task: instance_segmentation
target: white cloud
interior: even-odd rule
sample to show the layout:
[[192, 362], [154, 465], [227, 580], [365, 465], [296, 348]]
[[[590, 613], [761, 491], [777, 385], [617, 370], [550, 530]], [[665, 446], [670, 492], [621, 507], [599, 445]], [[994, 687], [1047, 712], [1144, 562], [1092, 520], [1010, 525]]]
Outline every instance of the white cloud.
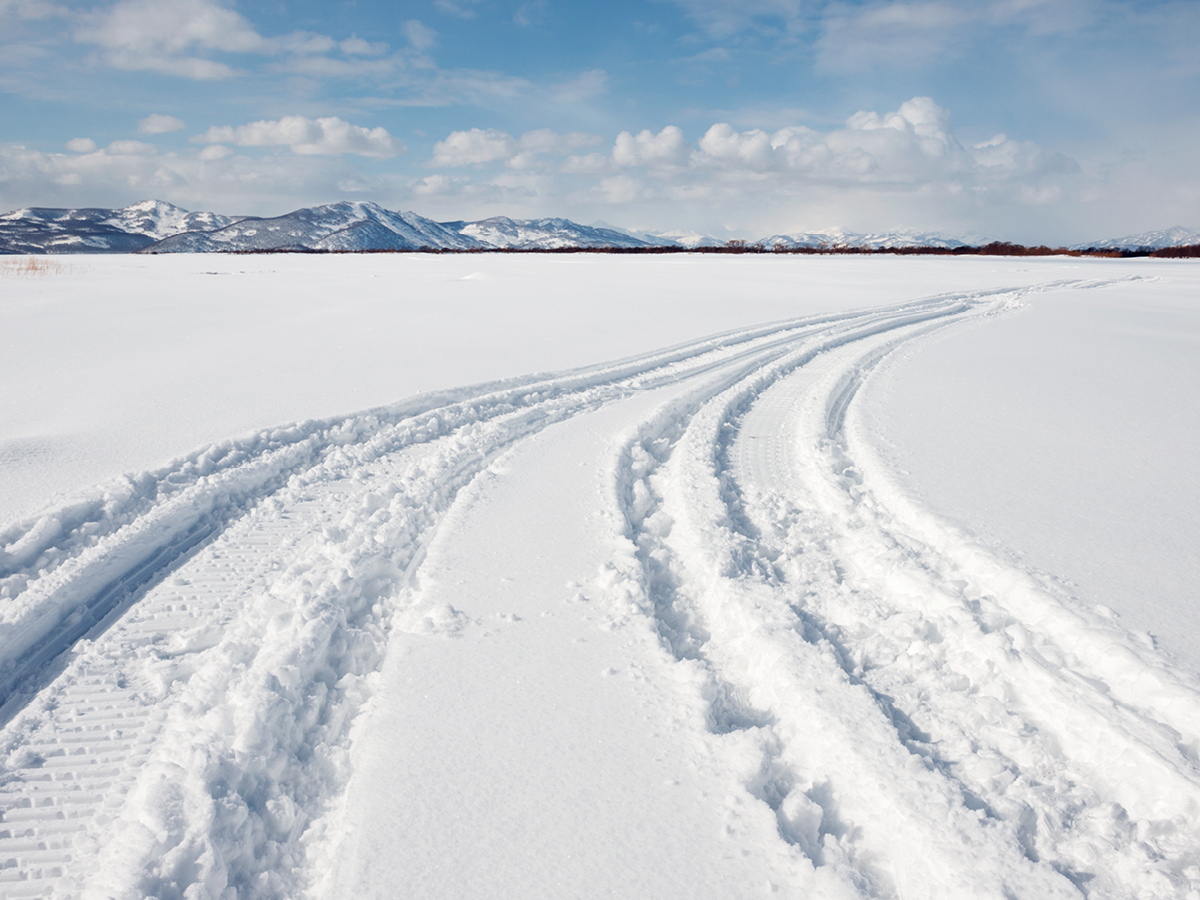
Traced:
[[238, 13], [209, 0], [121, 0], [115, 6], [90, 17], [90, 21], [74, 33], [76, 40], [103, 48], [107, 61], [116, 68], [157, 71], [166, 74], [200, 79], [223, 78], [235, 73], [227, 64], [205, 58], [198, 54], [210, 51], [233, 53], [266, 52], [270, 49], [265, 39]]
[[308, 32], [295, 32], [288, 35], [272, 39], [269, 44], [264, 43], [263, 49], [273, 49], [302, 56], [328, 53], [340, 45], [329, 36]]
[[642, 183], [626, 175], [619, 175], [600, 180], [599, 189], [605, 202], [615, 204], [624, 204], [636, 201], [642, 196]]
[[352, 35], [351, 37], [340, 42], [338, 46], [344, 54], [352, 56], [377, 56], [388, 52], [388, 44], [381, 42], [370, 42]]
[[701, 168], [746, 173], [778, 172], [814, 180], [907, 184], [917, 184], [948, 179], [973, 171], [977, 162], [953, 135], [949, 112], [924, 96], [903, 103], [899, 110], [882, 115], [871, 111], [861, 111], [848, 118], [845, 127], [822, 133], [802, 126], [783, 128], [771, 134], [758, 130], [736, 132], [729, 124], [714, 124], [700, 141], [700, 150], [692, 162]]
[[577, 104], [605, 93], [607, 89], [607, 73], [602, 69], [596, 69], [582, 73], [573, 79], [553, 89], [552, 96], [557, 102], [565, 104]]
[[134, 140], [118, 140], [112, 142], [105, 148], [104, 153], [111, 156], [151, 156], [157, 154], [157, 149], [154, 145]]
[[184, 128], [185, 124], [182, 120], [170, 115], [160, 114], [152, 114], [138, 121], [137, 130], [142, 134], [160, 134], [174, 132]]
[[432, 162], [434, 166], [455, 167], [482, 164], [506, 159], [513, 155], [517, 145], [515, 140], [511, 135], [497, 130], [472, 128], [468, 131], [456, 131], [435, 144]]
[[463, 186], [469, 183], [467, 179], [439, 174], [434, 174], [418, 180], [410, 186], [414, 196], [425, 198], [448, 196], [460, 193]]
[[8, 20], [31, 21], [66, 15], [68, 11], [64, 6], [42, 0], [0, 0], [0, 23]]
[[696, 21], [709, 33], [718, 37], [723, 37], [766, 24], [778, 26], [780, 22], [786, 23], [798, 19], [806, 6], [816, 5], [798, 0], [675, 0], [676, 5], [680, 6], [688, 16]]
[[539, 157], [544, 154], [564, 156], [579, 148], [598, 145], [603, 140], [599, 136], [581, 132], [559, 133], [545, 128], [526, 133], [518, 139], [504, 132], [491, 129], [453, 132], [435, 145], [432, 165], [450, 167], [470, 166], [502, 161], [510, 169], [530, 169], [541, 165]]
[[[87, 15], [74, 36], [78, 42], [99, 46], [102, 60], [119, 69], [152, 71], [195, 79], [223, 79], [244, 73], [219, 56], [233, 54], [283, 57], [278, 70], [319, 77], [386, 76], [397, 67], [397, 62], [370, 59], [388, 53], [387, 43], [366, 41], [355, 36], [338, 41], [327, 35], [303, 31], [272, 37], [263, 37], [248, 20], [221, 0], [120, 0], [113, 7]], [[414, 21], [405, 26], [410, 40], [417, 49], [427, 46], [435, 33]], [[334, 59], [326, 55], [338, 50], [346, 59]]]
[[215, 144], [232, 144], [240, 146], [286, 146], [298, 155], [328, 155], [351, 154], [378, 158], [391, 157], [406, 151], [404, 145], [381, 127], [371, 129], [353, 125], [337, 117], [311, 119], [301, 116], [287, 116], [277, 120], [264, 120], [235, 127], [227, 126], [214, 126], [203, 134], [191, 138], [193, 142]]
[[422, 51], [429, 48], [435, 43], [437, 34], [433, 29], [427, 27], [419, 21], [414, 19], [406, 22], [403, 27], [404, 34], [415, 50]]
[[435, 0], [435, 6], [442, 12], [455, 17], [465, 19], [470, 19], [475, 18], [476, 13], [465, 4], [479, 2], [479, 0], [463, 0], [463, 2], [456, 2], [456, 0]]
[[968, 27], [978, 22], [985, 12], [979, 4], [969, 5], [940, 2], [892, 2], [874, 4], [863, 7], [836, 7], [822, 21], [822, 33], [816, 45], [818, 63], [823, 69], [841, 72], [866, 70], [882, 66], [897, 67], [917, 67], [927, 65], [933, 60], [961, 55], [969, 46]]
[[198, 158], [205, 161], [212, 161], [224, 159], [232, 154], [230, 148], [220, 144], [213, 144], [203, 148], [198, 154]]
[[378, 58], [353, 57], [349, 59], [341, 59], [319, 54], [311, 55], [295, 55], [275, 67], [281, 72], [319, 78], [383, 78], [392, 76], [404, 63], [403, 59], [394, 57]]
[[[258, 158], [237, 154], [209, 154], [210, 146], [193, 156], [174, 155], [110, 154], [109, 150], [86, 154], [46, 153], [22, 146], [0, 145], [0, 210], [29, 205], [76, 207], [85, 206], [118, 207], [149, 198], [165, 199], [189, 209], [231, 213], [276, 215], [303, 206], [324, 202], [343, 193], [338, 186], [355, 177], [353, 158], [280, 154]], [[376, 190], [387, 190], [407, 196], [406, 179], [378, 180]], [[378, 194], [373, 199], [387, 200], [386, 195]]]
[[627, 131], [621, 132], [616, 139], [612, 153], [613, 162], [619, 166], [654, 165], [681, 165], [686, 163], [691, 148], [679, 127], [669, 125], [662, 129], [657, 135], [646, 129], [635, 136]]
[[68, 150], [78, 153], [90, 153], [95, 151], [97, 146], [94, 140], [87, 138], [76, 138], [67, 142], [66, 146]]
[[568, 157], [560, 167], [560, 171], [566, 174], [597, 174], [609, 171], [612, 167], [611, 156], [601, 153], [590, 153], [583, 155], [573, 155]]
[[950, 113], [928, 97], [915, 97], [889, 112], [859, 111], [839, 127], [820, 131], [804, 126], [741, 130], [727, 123], [716, 123], [692, 144], [678, 126], [618, 134], [608, 153], [580, 151], [600, 142], [595, 135], [537, 130], [518, 137], [499, 130], [474, 129], [454, 132], [436, 145], [431, 164], [447, 167], [499, 167], [473, 181], [512, 191], [520, 185], [547, 203], [589, 197], [593, 203], [711, 209], [726, 208], [776, 210], [805, 196], [855, 197], [857, 206], [887, 206], [889, 197], [923, 197], [932, 210], [936, 204], [1056, 204], [1080, 178], [1076, 163], [1030, 142], [1015, 141], [1002, 134], [975, 147], [966, 147], [956, 138]]
[[548, 129], [540, 129], [522, 134], [518, 144], [521, 149], [528, 152], [564, 155], [579, 148], [598, 145], [603, 140], [600, 136], [582, 132], [559, 133]]

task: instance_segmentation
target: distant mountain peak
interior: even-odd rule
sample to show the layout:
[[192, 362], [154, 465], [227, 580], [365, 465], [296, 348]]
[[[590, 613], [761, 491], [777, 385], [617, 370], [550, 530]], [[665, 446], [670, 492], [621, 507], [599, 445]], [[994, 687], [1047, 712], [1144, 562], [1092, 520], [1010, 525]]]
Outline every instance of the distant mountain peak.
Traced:
[[[250, 250], [344, 251], [444, 249], [505, 249], [530, 250], [674, 247], [692, 249], [724, 246], [726, 241], [693, 231], [634, 231], [598, 221], [586, 226], [560, 216], [518, 220], [502, 214], [475, 221], [436, 222], [411, 211], [392, 211], [370, 200], [341, 200], [268, 218], [231, 216], [208, 212], [191, 212], [164, 200], [146, 199], [119, 209], [27, 207], [0, 214], [0, 253], [204, 252]], [[809, 232], [777, 234], [750, 244], [755, 247], [781, 250], [840, 246], [870, 249], [910, 247], [952, 248], [984, 245], [989, 239], [974, 235], [949, 236], [909, 229], [875, 233], [859, 233], [835, 226]], [[1152, 250], [1200, 243], [1200, 232], [1177, 225], [1162, 230], [1076, 245], [1074, 249]]]
[[1156, 250], [1172, 247], [1200, 244], [1200, 231], [1176, 225], [1166, 229], [1083, 243], [1073, 245], [1072, 249]]

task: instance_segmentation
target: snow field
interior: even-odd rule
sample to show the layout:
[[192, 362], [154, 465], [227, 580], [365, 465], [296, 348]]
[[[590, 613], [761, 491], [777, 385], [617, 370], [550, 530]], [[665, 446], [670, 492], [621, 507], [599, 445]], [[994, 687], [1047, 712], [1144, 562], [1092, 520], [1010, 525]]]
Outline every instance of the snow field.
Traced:
[[[106, 816], [94, 821], [95, 803], [73, 809], [85, 835], [57, 842], [71, 866], [40, 867], [36, 857], [15, 856], [9, 874], [35, 892], [65, 878], [66, 890], [167, 896], [193, 885], [215, 897], [229, 888], [256, 896], [291, 896], [305, 883], [297, 838], [339, 786], [337, 764], [350, 714], [362, 697], [358, 681], [377, 669], [392, 598], [421, 551], [422, 541], [461, 488], [506, 446], [566, 416], [586, 411], [610, 399], [732, 364], [750, 368], [759, 356], [776, 353], [811, 322], [802, 321], [752, 329], [549, 380], [526, 379], [411, 416], [409, 407], [373, 415], [260, 436], [237, 448], [224, 447], [145, 478], [145, 489], [124, 506], [99, 503], [71, 509], [77, 526], [49, 552], [10, 554], [14, 601], [8, 608], [10, 630], [0, 651], [23, 682], [12, 691], [8, 749], [15, 775], [6, 786], [9, 807], [37, 806], [43, 759], [22, 749], [80, 726], [56, 713], [70, 700], [59, 695], [90, 674], [98, 658], [116, 663], [115, 684], [137, 686], [127, 701], [134, 708], [111, 713], [110, 720], [153, 712], [167, 719], [152, 737], [161, 757], [129, 758], [118, 789], [131, 797], [126, 816], [110, 833]], [[35, 695], [56, 670], [32, 667], [48, 643], [64, 649], [78, 634], [72, 612], [151, 587], [127, 623], [76, 645], [66, 671]], [[204, 581], [234, 582], [198, 611], [190, 635], [171, 618], [153, 640], [127, 632], [133, 622], [204, 598], [184, 592], [194, 569]], [[229, 524], [233, 508], [245, 514], [195, 558], [174, 551], [202, 517], [213, 535]], [[313, 454], [317, 462], [278, 487], [280, 440]], [[13, 548], [56, 533], [40, 520], [10, 536]], [[454, 614], [436, 610], [418, 620], [426, 631], [454, 625]], [[27, 822], [10, 839], [39, 845], [44, 823]], [[256, 506], [227, 487], [230, 480], [267, 494]], [[28, 635], [52, 619], [58, 630], [33, 647]], [[278, 537], [254, 554], [244, 545], [274, 533]], [[44, 801], [44, 818], [57, 821], [61, 810]], [[368, 480], [383, 466], [381, 493]], [[97, 868], [96, 860], [119, 861], [114, 868]], [[196, 503], [196, 495], [224, 502]]]
[[0, 525], [37, 514], [123, 475], [155, 470], [202, 447], [271, 431], [282, 423], [343, 418], [347, 411], [382, 407], [426, 392], [596, 364], [764, 322], [919, 298], [947, 290], [1029, 284], [1063, 277], [1060, 262], [1045, 266], [1000, 260], [899, 260], [816, 258], [739, 257], [732, 259], [496, 255], [240, 256], [170, 254], [55, 257], [63, 271], [31, 277], [0, 276], [0, 316], [4, 317], [5, 403], [0, 406]]
[[1099, 294], [1133, 285], [1120, 267], [1104, 278], [1050, 279], [1036, 266], [1005, 284], [994, 272], [972, 289], [747, 328], [579, 370], [509, 379], [227, 441], [9, 526], [2, 539], [0, 649], [6, 680], [0, 792], [0, 897], [412, 897], [707, 896], [1098, 898], [1200, 896], [1200, 691], [1118, 621], [924, 507], [881, 453], [859, 396], [897, 352], [971, 323], [1002, 322], [1044, 291]]

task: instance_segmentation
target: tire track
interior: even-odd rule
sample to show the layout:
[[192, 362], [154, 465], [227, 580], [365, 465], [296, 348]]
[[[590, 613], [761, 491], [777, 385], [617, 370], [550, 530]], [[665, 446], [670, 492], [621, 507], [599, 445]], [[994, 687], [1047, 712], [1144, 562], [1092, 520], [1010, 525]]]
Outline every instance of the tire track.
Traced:
[[[1132, 670], [1130, 642], [1115, 633], [1089, 634], [1059, 616], [1057, 639], [1072, 638], [1067, 649], [1037, 635], [1035, 628], [1062, 605], [1042, 594], [1024, 626], [977, 584], [1027, 576], [981, 565], [977, 547], [948, 559], [903, 529], [869, 490], [844, 445], [843, 424], [855, 393], [873, 366], [900, 343], [953, 320], [928, 325], [899, 322], [893, 335], [864, 334], [782, 362], [727, 390], [666, 413], [635, 437], [619, 467], [617, 491], [636, 550], [636, 563], [618, 561], [604, 579], [654, 617], [675, 654], [706, 666], [712, 730], [748, 733], [760, 742], [764, 763], [746, 788], [775, 811], [781, 835], [814, 861], [844, 874], [846, 887], [867, 896], [1129, 896], [1177, 897], [1195, 889], [1197, 774], [1175, 725], [1191, 723], [1197, 698], [1151, 663]], [[1140, 680], [1156, 683], [1164, 715], [1112, 698]], [[1125, 687], [1103, 684], [1088, 663], [1116, 647]], [[991, 314], [979, 299], [973, 314]]]
[[[234, 451], [219, 455], [230, 465], [198, 476], [188, 485], [165, 492], [165, 499], [94, 541], [63, 542], [62, 559], [18, 596], [18, 611], [42, 605], [42, 642], [29, 639], [40, 660], [57, 655], [59, 673], [29, 701], [21, 696], [2, 738], [7, 761], [0, 789], [0, 896], [180, 896], [192, 884], [215, 896], [231, 888], [244, 897], [294, 896], [306, 881], [307, 830], [344, 784], [348, 726], [368, 696], [397, 610], [401, 627], [435, 631], [455, 627], [455, 610], [407, 608], [405, 584], [453, 497], [507, 447], [549, 424], [637, 391], [695, 376], [734, 380], [784, 353], [797, 337], [841, 321], [875, 320], [894, 311], [809, 318], [711, 339], [624, 362], [493, 390], [386, 424], [373, 416], [355, 417], [237, 463]], [[73, 611], [90, 607], [121, 614], [107, 630], [92, 627], [83, 640], [69, 612], [51, 626], [44, 609], [63, 614], [75, 596]], [[198, 533], [197, 548], [183, 544]]]

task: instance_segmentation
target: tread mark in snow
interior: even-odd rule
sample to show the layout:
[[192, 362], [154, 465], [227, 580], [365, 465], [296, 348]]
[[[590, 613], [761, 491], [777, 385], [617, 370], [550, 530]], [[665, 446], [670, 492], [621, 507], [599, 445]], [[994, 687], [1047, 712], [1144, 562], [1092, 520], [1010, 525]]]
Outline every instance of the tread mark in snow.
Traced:
[[[1126, 637], [1068, 613], [1059, 601], [972, 545], [957, 549], [927, 513], [910, 506], [907, 530], [871, 491], [878, 468], [856, 464], [844, 434], [854, 395], [875, 365], [900, 343], [945, 323], [855, 334], [862, 346], [830, 341], [819, 358], [801, 352], [724, 391], [689, 399], [645, 426], [620, 460], [617, 490], [640, 573], [617, 561], [627, 578], [621, 589], [657, 619], [663, 639], [676, 653], [708, 667], [712, 730], [759, 729], [765, 771], [747, 781], [747, 789], [777, 812], [781, 837], [802, 847], [815, 864], [851, 868], [850, 887], [871, 895], [1097, 897], [1194, 895], [1200, 778], [1184, 744], [1195, 737], [1200, 698], [1154, 661], [1139, 658]], [[1153, 686], [1141, 695], [1130, 689], [1139, 680]]]
[[[974, 688], [891, 680], [878, 658], [889, 634], [861, 633], [829, 613], [829, 601], [883, 617], [892, 596], [868, 579], [846, 536], [888, 527], [852, 462], [821, 442], [809, 463], [851, 501], [851, 509], [796, 507], [794, 496], [751, 491], [740, 462], [747, 421], [774, 386], [811, 381], [803, 394], [829, 404], [810, 413], [821, 426], [808, 437], [840, 439], [854, 392], [875, 357], [899, 340], [1005, 302], [1002, 291], [764, 325], [585, 370], [468, 388], [345, 419], [303, 424], [222, 445], [103, 494], [21, 524], [0, 535], [0, 587], [7, 604], [0, 622], [0, 659], [11, 663], [45, 640], [69, 655], [63, 671], [10, 721], [2, 737], [8, 772], [0, 786], [0, 896], [181, 895], [187, 890], [265, 899], [302, 894], [323, 854], [323, 820], [344, 785], [350, 724], [370, 694], [390, 628], [453, 628], [453, 618], [410, 606], [405, 584], [457, 493], [511, 445], [551, 424], [646, 388], [696, 382], [693, 393], [645, 427], [621, 460], [621, 502], [636, 549], [624, 565], [629, 597], [655, 619], [676, 655], [710, 668], [711, 729], [759, 744], [762, 762], [746, 789], [773, 810], [782, 836], [853, 895], [940, 894], [926, 879], [931, 866], [958, 873], [969, 857], [977, 895], [1073, 896], [1107, 883], [1067, 848], [1043, 847], [1046, 832], [1072, 839], [1066, 815], [1132, 833], [1141, 827], [1078, 791], [1069, 810], [1051, 808], [1059, 782], [1023, 785], [1019, 810], [988, 786], [1004, 780], [1004, 766], [985, 784], [935, 744], [946, 729], [970, 724], [930, 720], [920, 687], [966, 698]], [[78, 607], [103, 602], [107, 585], [145, 588], [108, 630], [81, 640], [63, 624]], [[1127, 883], [1160, 875], [1178, 886], [1186, 840], [1179, 829], [1136, 837], [1168, 863], [1145, 857]], [[923, 588], [949, 582], [942, 556], [910, 528], [893, 536]], [[188, 560], [177, 559], [189, 530], [204, 520], [222, 524]], [[891, 807], [911, 829], [909, 835], [880, 835], [873, 803]], [[797, 458], [780, 434], [760, 444], [785, 475]], [[1014, 760], [1041, 739], [1035, 730], [994, 738]], [[815, 488], [788, 475], [781, 483], [806, 498]], [[971, 602], [990, 611], [995, 599], [972, 588]], [[937, 642], [937, 631], [926, 628], [908, 644]], [[980, 582], [1005, 576], [961, 565]], [[746, 633], [768, 637], [747, 657]], [[848, 729], [839, 745], [812, 740]], [[954, 897], [972, 895], [964, 883], [946, 887]], [[952, 714], [967, 716], [971, 705], [949, 704]], [[1122, 852], [1134, 844], [1120, 836], [1110, 845]], [[1167, 699], [1192, 696], [1168, 684]]]
[[[181, 895], [189, 884], [215, 896], [228, 889], [254, 897], [292, 896], [305, 884], [305, 854], [320, 832], [306, 833], [344, 782], [347, 726], [370, 692], [394, 608], [403, 605], [404, 580], [455, 494], [505, 448], [551, 423], [639, 390], [730, 369], [742, 374], [786, 352], [799, 335], [865, 316], [844, 313], [764, 326], [558, 377], [529, 377], [414, 412], [411, 405], [333, 423], [308, 423], [202, 453], [176, 466], [130, 480], [134, 489], [53, 512], [6, 534], [3, 587], [9, 600], [0, 629], [0, 658], [18, 659], [39, 643], [70, 655], [60, 675], [14, 716], [3, 734], [8, 766], [0, 803], [7, 832], [0, 837], [9, 864], [0, 874], [0, 895], [76, 896], [85, 887], [111, 894]], [[156, 584], [106, 632], [84, 641], [71, 628], [73, 610], [103, 604], [126, 588]], [[203, 521], [227, 523], [197, 555], [177, 567], [178, 555]], [[58, 752], [81, 736], [92, 742], [79, 753]]]

